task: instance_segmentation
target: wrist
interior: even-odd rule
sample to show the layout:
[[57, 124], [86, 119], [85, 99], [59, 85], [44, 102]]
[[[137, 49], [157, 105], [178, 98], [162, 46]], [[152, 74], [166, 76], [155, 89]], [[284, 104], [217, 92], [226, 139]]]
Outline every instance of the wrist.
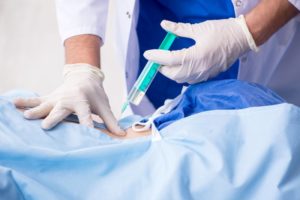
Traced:
[[103, 82], [105, 77], [104, 74], [101, 69], [95, 66], [89, 65], [91, 64], [83, 63], [79, 63], [75, 64], [66, 64], [64, 67], [63, 72], [63, 76], [65, 80], [72, 75], [77, 74], [83, 74], [81, 73], [89, 74], [95, 76]]
[[86, 63], [99, 68], [100, 66], [100, 48], [102, 41], [98, 36], [92, 35], [79, 35], [70, 38], [65, 41], [65, 52], [66, 64]]
[[269, 38], [291, 19], [296, 16], [300, 12], [287, 0], [262, 0], [258, 5], [245, 16], [246, 23], [257, 45], [259, 46], [266, 42]]
[[255, 42], [258, 46], [262, 45], [268, 39], [270, 34], [269, 33], [268, 34], [269, 30], [266, 31], [266, 26], [262, 21], [261, 17], [264, 17], [256, 14], [254, 13], [256, 12], [250, 12], [245, 16], [245, 20], [248, 28]]
[[254, 51], [257, 52], [259, 51], [259, 49], [254, 38], [252, 33], [251, 33], [247, 24], [246, 21], [245, 17], [242, 14], [241, 16], [237, 18], [237, 22], [242, 30], [244, 34], [243, 34], [245, 37], [248, 45], [248, 49], [249, 48]]

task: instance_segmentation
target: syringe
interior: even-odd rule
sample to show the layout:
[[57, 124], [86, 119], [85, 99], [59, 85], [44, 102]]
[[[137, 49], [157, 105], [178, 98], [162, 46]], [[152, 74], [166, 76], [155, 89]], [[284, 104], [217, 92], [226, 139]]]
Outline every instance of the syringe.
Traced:
[[[161, 65], [153, 62], [152, 61], [148, 61], [146, 65], [135, 83], [129, 94], [127, 98], [127, 101], [123, 104], [122, 111], [121, 110], [122, 114], [126, 109], [128, 107], [129, 103], [131, 103], [135, 105], [139, 105], [142, 99], [146, 93], [148, 89], [156, 75]], [[159, 49], [164, 50], [169, 50], [170, 48], [177, 36], [169, 32], [168, 32], [164, 39], [159, 47]]]

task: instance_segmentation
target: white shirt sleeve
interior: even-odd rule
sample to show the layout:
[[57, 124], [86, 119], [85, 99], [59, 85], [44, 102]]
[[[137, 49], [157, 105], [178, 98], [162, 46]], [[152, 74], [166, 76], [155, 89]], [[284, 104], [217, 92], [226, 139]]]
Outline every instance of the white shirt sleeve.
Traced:
[[289, 0], [289, 2], [295, 6], [299, 11], [300, 9], [300, 0]]
[[62, 41], [64, 41], [68, 38], [73, 36], [85, 34], [90, 34], [100, 36], [104, 42], [106, 23], [107, 19], [108, 7], [108, 0], [56, 0], [57, 19], [60, 33]]

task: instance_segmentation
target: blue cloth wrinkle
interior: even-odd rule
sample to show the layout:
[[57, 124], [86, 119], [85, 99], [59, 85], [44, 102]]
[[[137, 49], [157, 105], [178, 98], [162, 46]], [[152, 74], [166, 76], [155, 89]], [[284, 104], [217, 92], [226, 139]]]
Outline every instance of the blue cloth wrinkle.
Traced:
[[226, 80], [205, 82], [192, 85], [185, 91], [180, 102], [172, 111], [157, 118], [156, 118], [154, 122], [159, 131], [172, 123], [195, 114], [202, 112], [213, 110], [223, 110], [242, 109], [250, 107], [273, 105], [278, 104], [286, 102], [275, 93], [269, 89], [254, 83], [249, 83], [242, 81], [231, 79]]
[[234, 110], [214, 110], [198, 113], [179, 120], [171, 124], [160, 131], [163, 136], [162, 140], [153, 142], [150, 138], [123, 141], [93, 136], [92, 129], [75, 124], [68, 123], [62, 124], [50, 131], [43, 131], [40, 127], [40, 120], [29, 121], [24, 119], [11, 103], [6, 103], [3, 96], [0, 106], [0, 127], [0, 199], [17, 200], [21, 199], [32, 200], [67, 200], [71, 199], [86, 200], [102, 199], [106, 200], [123, 199], [153, 199], [157, 200], [172, 199], [176, 200], [191, 199], [219, 199], [226, 200], [255, 199], [259, 200], [272, 199], [287, 200], [300, 196], [300, 175], [299, 171], [300, 135], [300, 108], [284, 103], [273, 105]]

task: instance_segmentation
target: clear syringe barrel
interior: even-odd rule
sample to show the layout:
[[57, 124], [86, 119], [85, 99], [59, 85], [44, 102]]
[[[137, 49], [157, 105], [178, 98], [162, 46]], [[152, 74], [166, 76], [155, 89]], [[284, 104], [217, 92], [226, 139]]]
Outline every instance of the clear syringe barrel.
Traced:
[[[151, 61], [148, 61], [146, 65], [135, 83], [128, 96], [128, 101], [133, 104], [135, 105], [139, 105], [156, 75], [161, 65], [158, 64]], [[159, 49], [164, 50], [169, 50], [177, 36], [173, 34], [168, 32], [164, 39], [159, 47]]]

